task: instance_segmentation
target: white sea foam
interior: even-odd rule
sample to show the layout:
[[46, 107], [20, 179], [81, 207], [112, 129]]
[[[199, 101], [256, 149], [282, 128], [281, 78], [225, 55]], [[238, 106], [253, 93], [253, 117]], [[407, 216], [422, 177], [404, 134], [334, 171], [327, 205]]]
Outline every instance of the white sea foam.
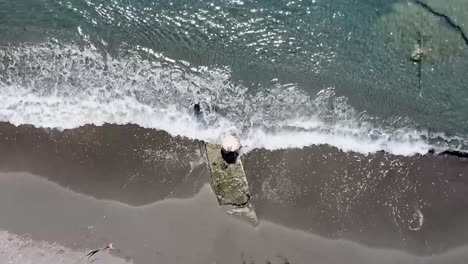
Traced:
[[[325, 88], [312, 98], [292, 84], [282, 85], [277, 83], [253, 92], [242, 85], [230, 81], [229, 69], [210, 69], [206, 67], [192, 67], [186, 62], [176, 62], [150, 50], [138, 47], [114, 56], [99, 52], [94, 46], [80, 47], [71, 44], [45, 43], [38, 45], [27, 45], [16, 47], [0, 47], [0, 62], [5, 65], [5, 71], [0, 74], [0, 121], [6, 121], [17, 125], [30, 124], [40, 127], [50, 127], [62, 129], [73, 128], [87, 124], [115, 123], [120, 124], [134, 123], [144, 127], [165, 130], [171, 134], [209, 141], [217, 141], [228, 131], [240, 132], [247, 151], [256, 148], [278, 149], [302, 147], [317, 144], [330, 144], [343, 150], [367, 153], [383, 150], [394, 154], [409, 155], [417, 153], [425, 153], [433, 147], [424, 140], [427, 134], [406, 128], [391, 130], [374, 126], [365, 114], [358, 113], [348, 105], [345, 98], [336, 96], [332, 88]], [[201, 102], [204, 113], [200, 120], [193, 115], [191, 106], [192, 102]]]

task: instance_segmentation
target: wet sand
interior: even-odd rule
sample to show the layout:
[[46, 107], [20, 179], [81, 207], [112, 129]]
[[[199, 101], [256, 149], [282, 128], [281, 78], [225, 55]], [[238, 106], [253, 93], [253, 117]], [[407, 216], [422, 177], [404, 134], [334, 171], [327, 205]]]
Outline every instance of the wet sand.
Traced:
[[[53, 241], [71, 249], [61, 249], [68, 255], [77, 255], [76, 263], [89, 263], [83, 256], [91, 249], [112, 242], [119, 250], [112, 253], [118, 258], [130, 263], [296, 263], [445, 263], [449, 260], [465, 260], [468, 256], [466, 248], [450, 251], [443, 255], [431, 257], [417, 257], [401, 251], [369, 248], [346, 240], [332, 240], [319, 236], [264, 221], [256, 228], [245, 222], [237, 220], [227, 215], [217, 205], [216, 199], [207, 185], [195, 197], [183, 199], [169, 199], [144, 206], [135, 207], [113, 201], [100, 200], [74, 192], [35, 175], [24, 173], [1, 173], [0, 178], [0, 207], [3, 212], [10, 212], [1, 218], [0, 226], [8, 226], [10, 232], [18, 234], [29, 234], [32, 239], [38, 241]], [[53, 259], [57, 252], [53, 249], [44, 253], [48, 259]], [[99, 253], [96, 257], [95, 263], [109, 263]], [[37, 260], [41, 261], [41, 256], [37, 256]]]
[[[328, 146], [317, 146], [301, 149], [272, 151], [256, 150], [243, 157], [246, 172], [260, 224], [256, 227], [227, 215], [223, 209], [218, 207], [216, 199], [209, 186], [209, 176], [201, 143], [171, 136], [166, 133], [130, 125], [125, 126], [107, 125], [100, 127], [88, 126], [63, 132], [26, 126], [16, 127], [3, 122], [0, 126], [0, 228], [14, 235], [29, 236], [32, 242], [25, 248], [33, 250], [38, 243], [58, 244], [71, 252], [71, 257], [111, 242], [120, 250], [111, 253], [121, 260], [137, 263], [465, 263], [468, 258], [468, 211], [468, 159], [431, 155], [408, 157], [395, 156], [379, 153], [367, 156], [353, 153], [345, 153]], [[28, 254], [33, 263], [40, 263], [40, 256]], [[8, 240], [0, 239], [1, 249], [12, 244]], [[77, 258], [76, 263], [86, 263], [86, 259]], [[99, 258], [93, 263], [109, 263]], [[6, 255], [0, 252], [0, 260]]]
[[[48, 264], [52, 263], [57, 264], [70, 264], [87, 263], [88, 261], [85, 255], [82, 251], [76, 251], [59, 245], [41, 241], [34, 241], [26, 236], [18, 236], [4, 231], [0, 231], [0, 263], [19, 264], [31, 263], [40, 264]], [[102, 252], [99, 256], [93, 259], [99, 263], [119, 264], [128, 263], [127, 260], [113, 256], [106, 252]]]
[[170, 197], [192, 197], [202, 185], [210, 180], [207, 166], [201, 166], [205, 164], [204, 148], [201, 142], [192, 141], [182, 138], [175, 138], [164, 132], [148, 129], [144, 129], [135, 125], [120, 126], [106, 125], [98, 127], [89, 125], [76, 129], [62, 131], [24, 126], [16, 127], [7, 123], [0, 123], [0, 171], [28, 171], [58, 183], [62, 186], [87, 194], [100, 199], [109, 199], [119, 201], [133, 205], [142, 205]]
[[406, 157], [378, 153], [367, 156], [355, 153], [345, 153], [328, 146], [316, 146], [307, 148], [276, 151], [256, 150], [245, 157], [244, 162], [247, 176], [259, 217], [312, 232], [329, 238], [342, 238], [361, 243], [374, 247], [385, 247], [399, 249], [419, 255], [429, 255], [442, 252], [451, 248], [462, 246], [468, 242], [468, 191], [468, 159], [444, 155], [430, 155]]

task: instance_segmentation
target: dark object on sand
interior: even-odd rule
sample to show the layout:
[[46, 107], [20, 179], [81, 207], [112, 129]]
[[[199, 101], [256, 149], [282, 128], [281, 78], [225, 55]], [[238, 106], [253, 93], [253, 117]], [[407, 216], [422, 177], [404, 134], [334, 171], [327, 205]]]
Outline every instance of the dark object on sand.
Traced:
[[86, 255], [88, 258], [88, 259], [90, 258], [97, 253], [104, 250], [113, 250], [114, 248], [113, 249], [113, 245], [112, 243], [108, 245], [107, 246], [100, 249], [94, 250], [90, 252]]

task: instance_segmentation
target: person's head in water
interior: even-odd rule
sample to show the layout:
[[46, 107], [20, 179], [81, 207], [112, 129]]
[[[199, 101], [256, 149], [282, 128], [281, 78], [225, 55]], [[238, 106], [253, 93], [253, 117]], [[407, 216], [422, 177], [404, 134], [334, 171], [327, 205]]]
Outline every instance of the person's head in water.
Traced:
[[200, 117], [202, 113], [201, 107], [199, 102], [195, 103], [193, 103], [193, 107], [194, 113], [196, 117]]
[[222, 144], [221, 153], [223, 158], [227, 163], [231, 164], [236, 162], [238, 155], [239, 157], [239, 152], [241, 148], [242, 147], [238, 136], [234, 134], [229, 134], [223, 139]]

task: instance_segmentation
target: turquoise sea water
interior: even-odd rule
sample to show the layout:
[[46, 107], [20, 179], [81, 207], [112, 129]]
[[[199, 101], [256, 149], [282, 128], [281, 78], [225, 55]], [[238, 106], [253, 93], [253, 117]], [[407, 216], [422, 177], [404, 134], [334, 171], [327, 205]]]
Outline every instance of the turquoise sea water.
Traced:
[[[461, 34], [444, 20], [411, 1], [378, 0], [242, 1], [154, 1], [144, 0], [110, 1], [0, 0], [0, 97], [5, 104], [0, 110], [0, 119], [16, 123], [31, 123], [39, 126], [72, 127], [88, 123], [121, 123], [132, 122], [169, 131], [174, 134], [209, 140], [226, 130], [237, 129], [243, 133], [252, 147], [282, 148], [327, 143], [349, 150], [366, 151], [385, 150], [401, 154], [423, 152], [430, 148], [465, 148], [468, 126], [468, 47]], [[426, 0], [426, 4], [448, 17], [468, 35], [468, 2], [461, 0], [440, 1]], [[200, 102], [205, 112], [203, 123], [189, 117], [191, 102]], [[419, 44], [425, 52], [420, 64], [409, 58]]]

